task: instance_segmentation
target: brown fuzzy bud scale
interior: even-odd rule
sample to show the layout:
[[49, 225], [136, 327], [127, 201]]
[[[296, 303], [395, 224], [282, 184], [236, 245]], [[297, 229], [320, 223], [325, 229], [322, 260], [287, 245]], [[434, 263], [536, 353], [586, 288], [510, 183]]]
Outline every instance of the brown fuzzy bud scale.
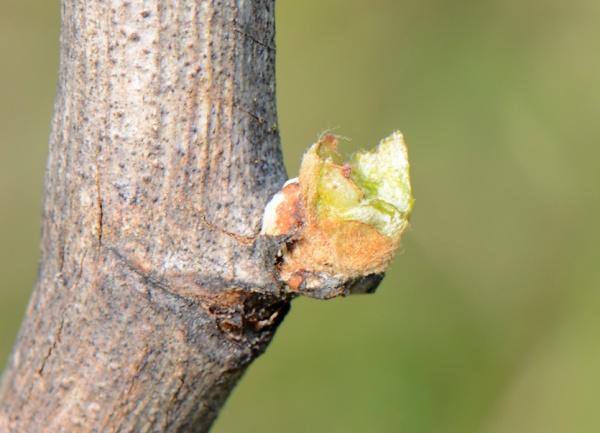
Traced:
[[406, 149], [401, 134], [396, 133], [381, 142], [375, 151], [355, 155], [353, 163], [339, 163], [341, 157], [337, 149], [337, 138], [329, 134], [324, 136], [305, 153], [301, 166], [299, 178], [288, 181], [266, 206], [263, 221], [262, 235], [281, 236], [280, 260], [277, 265], [278, 276], [291, 292], [319, 298], [327, 298], [354, 293], [370, 293], [376, 288], [399, 245], [401, 235], [407, 226], [412, 206]]

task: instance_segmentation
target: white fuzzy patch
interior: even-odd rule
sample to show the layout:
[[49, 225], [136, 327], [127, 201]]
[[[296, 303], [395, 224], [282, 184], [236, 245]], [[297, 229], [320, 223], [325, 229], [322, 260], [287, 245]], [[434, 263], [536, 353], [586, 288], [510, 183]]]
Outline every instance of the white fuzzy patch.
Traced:
[[[281, 203], [285, 201], [285, 194], [280, 191], [276, 193], [265, 207], [263, 215], [262, 222], [261, 234], [266, 235], [276, 235], [281, 234], [276, 232], [277, 226], [277, 219], [278, 221], [277, 209]], [[298, 183], [298, 177], [287, 180], [284, 184], [282, 189], [289, 185], [293, 183]]]

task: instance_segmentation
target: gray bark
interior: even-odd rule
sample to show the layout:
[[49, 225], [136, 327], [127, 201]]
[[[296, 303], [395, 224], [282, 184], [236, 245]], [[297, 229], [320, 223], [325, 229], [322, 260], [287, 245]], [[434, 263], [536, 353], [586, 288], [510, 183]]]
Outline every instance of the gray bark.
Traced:
[[207, 432], [226, 398], [250, 362], [263, 351], [288, 308], [288, 300], [272, 274], [273, 244], [258, 235], [264, 205], [286, 179], [278, 139], [275, 100], [274, 0], [63, 0], [60, 75], [47, 164], [40, 273], [18, 339], [0, 387], [0, 432]]

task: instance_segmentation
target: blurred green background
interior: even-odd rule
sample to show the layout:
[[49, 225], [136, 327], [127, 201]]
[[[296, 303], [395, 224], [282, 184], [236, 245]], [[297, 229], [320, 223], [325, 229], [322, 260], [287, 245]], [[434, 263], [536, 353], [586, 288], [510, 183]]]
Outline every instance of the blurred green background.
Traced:
[[[378, 294], [325, 302], [298, 299], [267, 353], [250, 368], [217, 422], [214, 432], [351, 432], [582, 433], [600, 431], [597, 390], [600, 386], [600, 265], [598, 216], [600, 175], [600, 3], [596, 0], [551, 0], [457, 1], [435, 0], [277, 0], [279, 118], [289, 174], [296, 174], [302, 151], [326, 128], [353, 139], [347, 149], [374, 144], [393, 130], [402, 129], [409, 144], [416, 204], [411, 231]], [[57, 69], [59, 8], [58, 1], [1, 0], [0, 31], [0, 364], [5, 364], [36, 274], [43, 172]]]

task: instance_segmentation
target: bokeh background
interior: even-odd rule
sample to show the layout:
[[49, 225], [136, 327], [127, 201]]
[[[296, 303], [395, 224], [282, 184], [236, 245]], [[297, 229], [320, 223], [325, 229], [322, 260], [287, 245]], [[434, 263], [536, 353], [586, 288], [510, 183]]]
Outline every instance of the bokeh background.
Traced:
[[[348, 150], [375, 143], [394, 129], [402, 129], [409, 144], [416, 204], [411, 231], [378, 294], [325, 302], [298, 298], [267, 353], [250, 368], [217, 422], [214, 432], [445, 433], [462, 432], [595, 433], [600, 431], [599, 393], [600, 385], [600, 230], [598, 225], [600, 170], [600, 3], [596, 0], [475, 0], [471, 1], [421, 0], [277, 0], [279, 118], [288, 171], [296, 174], [302, 151], [326, 128], [352, 138]], [[43, 172], [57, 69], [59, 1], [0, 0], [0, 366], [6, 361], [36, 276]]]

